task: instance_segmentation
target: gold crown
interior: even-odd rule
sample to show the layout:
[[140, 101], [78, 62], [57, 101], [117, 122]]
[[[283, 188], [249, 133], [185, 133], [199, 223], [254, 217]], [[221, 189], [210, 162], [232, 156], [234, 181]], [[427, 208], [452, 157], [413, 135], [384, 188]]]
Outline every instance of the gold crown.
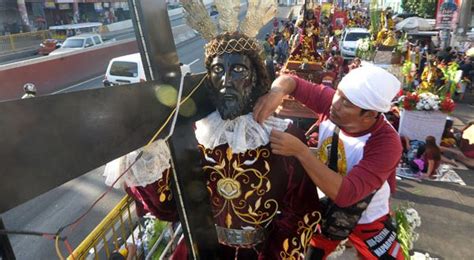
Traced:
[[[240, 32], [250, 37], [256, 37], [257, 34], [261, 27], [271, 20], [275, 16], [277, 9], [277, 5], [276, 0], [249, 0], [247, 14], [240, 26]], [[218, 29], [210, 17], [206, 8], [201, 0], [180, 0], [186, 12], [186, 20], [188, 25], [200, 33], [203, 38], [209, 41], [218, 35]], [[222, 33], [228, 32], [231, 33], [237, 31], [238, 25], [238, 16], [240, 8], [240, 0], [215, 0], [215, 4], [218, 12], [219, 12], [219, 28]], [[248, 46], [249, 43], [240, 42], [235, 45], [236, 48], [241, 48], [238, 46]]]
[[205, 57], [209, 57], [221, 55], [225, 53], [239, 53], [252, 50], [256, 51], [260, 51], [260, 46], [257, 41], [251, 38], [241, 37], [237, 39], [230, 38], [232, 39], [224, 39], [226, 38], [219, 39], [215, 39], [207, 44], [206, 43], [205, 50]]

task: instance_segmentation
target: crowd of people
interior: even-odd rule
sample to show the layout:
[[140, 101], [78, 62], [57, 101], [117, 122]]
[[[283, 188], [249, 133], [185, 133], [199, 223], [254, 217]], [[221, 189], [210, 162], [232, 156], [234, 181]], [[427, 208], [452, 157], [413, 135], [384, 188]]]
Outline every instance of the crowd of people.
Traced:
[[[360, 58], [344, 59], [339, 53], [339, 31], [334, 30], [332, 22], [334, 11], [327, 16], [319, 14], [318, 9], [302, 11], [303, 20], [281, 21], [281, 27], [275, 19], [272, 35], [267, 34], [264, 43], [268, 67], [268, 62], [274, 62], [277, 69], [272, 68], [271, 72], [285, 71], [285, 63], [289, 60], [298, 60], [303, 63], [314, 61], [319, 62], [322, 66], [319, 80], [310, 79], [312, 81], [336, 89], [340, 80], [352, 70], [360, 67], [362, 63]], [[395, 43], [404, 41], [404, 46], [402, 63], [409, 64], [409, 70], [406, 74], [402, 83], [404, 91], [422, 91], [429, 92], [446, 86], [448, 80], [446, 74], [449, 66], [457, 68], [456, 84], [453, 99], [457, 101], [463, 101], [466, 92], [471, 93], [474, 73], [474, 57], [465, 53], [471, 45], [467, 44], [461, 47], [452, 47], [440, 48], [441, 43], [427, 39], [403, 39], [403, 32], [394, 32], [394, 23], [391, 19], [392, 12], [389, 7], [381, 15], [381, 29], [379, 35], [373, 35], [372, 40], [382, 43], [396, 40]], [[459, 135], [450, 142], [445, 142], [449, 137], [449, 131], [445, 131], [442, 137], [441, 148], [436, 144], [440, 141], [429, 135], [426, 140], [409, 140], [405, 137], [401, 137], [406, 151], [410, 149], [410, 142], [416, 146], [417, 142], [422, 144], [416, 156], [403, 157], [414, 171], [427, 178], [435, 178], [436, 171], [441, 162], [457, 165], [454, 161], [443, 156], [443, 151], [470, 167], [474, 163], [463, 152], [453, 151], [452, 147], [460, 146], [461, 140]], [[345, 25], [369, 28], [369, 20], [364, 12], [360, 8], [353, 7], [346, 10], [347, 20]], [[387, 116], [397, 130], [398, 129], [400, 112], [398, 108], [399, 104], [395, 102]], [[397, 100], [402, 92], [393, 99]], [[311, 43], [305, 45], [305, 41]]]
[[285, 71], [285, 64], [289, 61], [298, 61], [308, 64], [318, 64], [320, 67], [320, 77], [316, 79], [318, 83], [323, 83], [328, 86], [335, 87], [340, 79], [352, 69], [359, 67], [361, 63], [360, 59], [356, 58], [352, 60], [345, 59], [341, 56], [339, 40], [343, 26], [362, 27], [367, 28], [369, 25], [369, 20], [366, 12], [364, 9], [353, 7], [342, 12], [347, 16], [340, 21], [334, 18], [334, 9], [330, 12], [322, 14], [319, 6], [309, 10], [303, 9], [298, 19], [279, 20], [274, 17], [273, 24], [273, 29], [271, 33], [266, 34], [263, 43], [266, 60], [266, 64], [272, 79], [276, 78], [279, 71]]

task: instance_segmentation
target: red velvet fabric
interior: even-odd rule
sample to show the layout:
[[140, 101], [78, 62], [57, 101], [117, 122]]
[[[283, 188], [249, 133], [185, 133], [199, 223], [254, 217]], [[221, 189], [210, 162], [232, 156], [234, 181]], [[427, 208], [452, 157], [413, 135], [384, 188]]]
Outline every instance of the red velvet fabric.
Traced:
[[[226, 143], [213, 149], [206, 149], [199, 147], [202, 157], [203, 174], [207, 177], [207, 184], [216, 225], [226, 228], [241, 229], [245, 227], [264, 228], [266, 232], [266, 241], [251, 249], [239, 248], [237, 259], [278, 259], [288, 256], [303, 253], [307, 242], [303, 245], [300, 241], [301, 234], [305, 233], [308, 238], [312, 235], [319, 220], [319, 202], [316, 188], [297, 159], [292, 157], [285, 157], [272, 154], [269, 144], [265, 146], [239, 154], [231, 154]], [[139, 187], [128, 188], [129, 193], [136, 199], [141, 213], [149, 212], [161, 219], [169, 221], [177, 221], [176, 207], [170, 193], [160, 199], [157, 190], [163, 187], [157, 183], [165, 184], [169, 182], [161, 179], [158, 182], [143, 188]], [[236, 249], [222, 244], [219, 250], [219, 256], [223, 259], [231, 259], [235, 257]], [[173, 256], [174, 259], [185, 259], [187, 255], [186, 243], [181, 241]], [[222, 185], [224, 181], [230, 186], [240, 184], [239, 193], [227, 192]], [[287, 131], [304, 141], [304, 134], [297, 128], [290, 126]], [[284, 246], [284, 240], [288, 240], [288, 247]], [[165, 173], [165, 180], [169, 174]]]

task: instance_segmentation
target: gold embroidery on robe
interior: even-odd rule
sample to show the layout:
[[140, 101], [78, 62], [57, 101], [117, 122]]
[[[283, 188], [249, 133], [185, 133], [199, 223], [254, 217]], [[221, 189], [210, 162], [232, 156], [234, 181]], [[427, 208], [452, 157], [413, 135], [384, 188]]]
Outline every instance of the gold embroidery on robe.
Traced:
[[170, 169], [167, 169], [167, 170], [163, 172], [163, 177], [161, 178], [157, 181], [157, 185], [158, 187], [157, 192], [159, 195], [159, 201], [161, 202], [165, 202], [166, 200], [171, 201], [173, 197], [172, 198], [172, 193], [170, 187], [170, 176], [171, 174]]
[[297, 237], [289, 238], [285, 239], [282, 246], [283, 249], [280, 254], [281, 259], [290, 260], [294, 260], [301, 259], [301, 254], [304, 254], [310, 241], [313, 234], [317, 231], [317, 227], [321, 219], [321, 215], [318, 211], [314, 211], [305, 215], [302, 221], [298, 221], [298, 226]]
[[[208, 184], [208, 189], [214, 209], [214, 217], [219, 217], [226, 209], [225, 223], [227, 227], [230, 227], [235, 216], [245, 223], [257, 226], [263, 226], [275, 216], [279, 207], [278, 202], [274, 199], [264, 197], [271, 189], [271, 183], [268, 177], [270, 170], [269, 158], [271, 154], [270, 150], [266, 148], [259, 148], [239, 154], [233, 154], [230, 146], [224, 153], [218, 149], [207, 149], [200, 145], [199, 147], [204, 156], [204, 159], [211, 164], [203, 167], [204, 172], [209, 173]], [[262, 170], [253, 167], [253, 163], [263, 161], [264, 169]], [[216, 189], [218, 194], [214, 194], [210, 187], [210, 183], [216, 183]]]

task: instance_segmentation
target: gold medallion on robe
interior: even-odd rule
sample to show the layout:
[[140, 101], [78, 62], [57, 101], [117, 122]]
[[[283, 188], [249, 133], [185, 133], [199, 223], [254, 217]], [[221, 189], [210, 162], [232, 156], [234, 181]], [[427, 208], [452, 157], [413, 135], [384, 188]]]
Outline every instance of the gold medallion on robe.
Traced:
[[239, 182], [233, 179], [229, 178], [224, 178], [217, 181], [217, 190], [220, 195], [224, 198], [228, 200], [234, 199], [239, 197], [241, 194], [241, 186]]

